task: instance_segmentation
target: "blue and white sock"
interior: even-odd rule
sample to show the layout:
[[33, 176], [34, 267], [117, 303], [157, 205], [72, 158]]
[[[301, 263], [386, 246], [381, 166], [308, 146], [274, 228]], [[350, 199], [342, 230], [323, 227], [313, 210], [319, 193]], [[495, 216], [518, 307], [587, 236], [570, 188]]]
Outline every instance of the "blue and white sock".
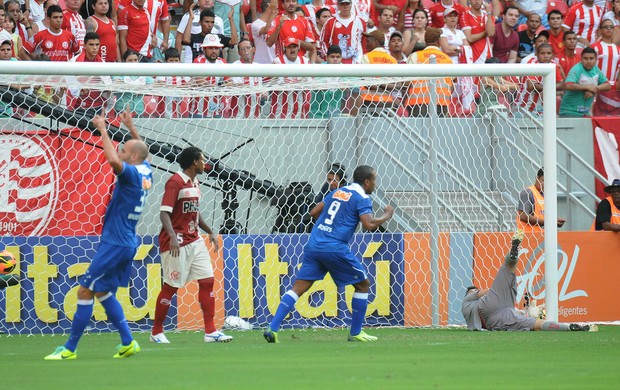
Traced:
[[89, 300], [78, 300], [77, 307], [72, 324], [69, 338], [63, 347], [73, 352], [74, 353], [86, 327], [90, 321], [93, 311], [94, 299]]
[[97, 299], [105, 309], [108, 318], [118, 330], [121, 338], [122, 345], [129, 345], [133, 340], [132, 336], [123, 312], [122, 307], [115, 297], [111, 292]]
[[269, 327], [271, 331], [277, 332], [279, 329], [284, 318], [293, 310], [296, 303], [299, 298], [295, 292], [289, 289], [283, 296], [276, 312], [271, 322]]
[[362, 329], [362, 325], [364, 320], [368, 304], [368, 293], [364, 293], [354, 292], [351, 305], [352, 309], [352, 314], [351, 327], [350, 334], [354, 336], [360, 334]]

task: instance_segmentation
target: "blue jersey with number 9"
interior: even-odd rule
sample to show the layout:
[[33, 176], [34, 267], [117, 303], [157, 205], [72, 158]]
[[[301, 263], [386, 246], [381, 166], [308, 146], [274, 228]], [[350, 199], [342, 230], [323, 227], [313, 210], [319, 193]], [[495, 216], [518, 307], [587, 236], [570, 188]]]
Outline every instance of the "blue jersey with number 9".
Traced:
[[311, 236], [305, 248], [307, 251], [324, 252], [349, 252], [349, 243], [360, 220], [360, 216], [373, 212], [372, 207], [372, 200], [358, 183], [353, 184], [337, 189], [329, 193], [324, 199], [324, 207], [311, 233]]
[[112, 197], [105, 214], [101, 241], [118, 246], [130, 247], [135, 248], [138, 244], [136, 233], [136, 227], [144, 206], [148, 192], [152, 185], [152, 172], [151, 167], [148, 161], [144, 161], [141, 165], [133, 165], [123, 162], [121, 172], [117, 174], [117, 180]]

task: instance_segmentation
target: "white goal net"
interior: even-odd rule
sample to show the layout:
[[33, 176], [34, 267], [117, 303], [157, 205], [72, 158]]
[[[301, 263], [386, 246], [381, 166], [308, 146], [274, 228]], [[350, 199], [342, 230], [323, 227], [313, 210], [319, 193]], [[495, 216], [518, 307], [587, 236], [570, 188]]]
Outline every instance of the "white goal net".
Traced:
[[[120, 143], [130, 135], [117, 119], [118, 112], [129, 109], [139, 132], [150, 147], [155, 182], [137, 229], [142, 242], [135, 259], [130, 286], [116, 293], [133, 330], [150, 330], [161, 281], [160, 254], [157, 239], [160, 230], [159, 209], [165, 181], [179, 168], [174, 159], [185, 146], [199, 146], [208, 158], [209, 171], [201, 177], [201, 216], [219, 233], [223, 244], [219, 253], [211, 252], [215, 270], [218, 326], [229, 316], [239, 317], [258, 328], [267, 326], [284, 292], [292, 285], [312, 223], [309, 211], [326, 191], [328, 175], [349, 183], [356, 165], [371, 165], [378, 173], [378, 188], [372, 196], [376, 214], [389, 204], [396, 207], [395, 217], [376, 232], [357, 232], [351, 245], [366, 267], [372, 284], [365, 326], [443, 326], [464, 324], [459, 307], [467, 285], [488, 287], [502, 261], [515, 227], [518, 193], [532, 184], [539, 168], [546, 166], [546, 217], [555, 219], [555, 165], [549, 140], [555, 138], [554, 82], [550, 66], [515, 67], [488, 65], [445, 67], [421, 65], [377, 66], [234, 66], [25, 63], [10, 62], [0, 68], [0, 249], [8, 249], [18, 260], [19, 284], [0, 291], [0, 330], [9, 333], [67, 333], [76, 307], [77, 278], [85, 271], [96, 250], [107, 204], [115, 180], [102, 152], [100, 138], [90, 120], [98, 112], [107, 117], [113, 139]], [[294, 314], [283, 322], [284, 327], [340, 327], [349, 324], [352, 289], [338, 290], [328, 277], [298, 301]], [[547, 299], [548, 316], [553, 317], [554, 284], [543, 283], [543, 235], [529, 235], [521, 259], [518, 298], [527, 292], [536, 299]], [[191, 283], [175, 297], [165, 329], [200, 329], [202, 321], [195, 283]], [[519, 108], [515, 99], [520, 77], [544, 77], [546, 97], [543, 116]], [[109, 331], [103, 310], [97, 302], [90, 329]], [[506, 93], [493, 88], [490, 81], [515, 84]], [[546, 247], [554, 247], [555, 229], [547, 229]]]

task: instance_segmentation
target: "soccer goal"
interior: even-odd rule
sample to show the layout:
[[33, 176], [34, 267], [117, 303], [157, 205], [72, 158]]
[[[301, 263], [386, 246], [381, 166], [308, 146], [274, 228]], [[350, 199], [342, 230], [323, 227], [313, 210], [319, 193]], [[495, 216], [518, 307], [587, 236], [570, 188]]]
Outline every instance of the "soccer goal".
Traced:
[[[218, 325], [248, 324], [259, 329], [269, 323], [283, 293], [292, 285], [313, 221], [308, 212], [331, 185], [350, 183], [355, 166], [369, 165], [377, 169], [377, 190], [371, 195], [377, 214], [388, 204], [396, 207], [395, 217], [376, 232], [357, 232], [350, 247], [363, 260], [372, 284], [365, 326], [409, 327], [463, 325], [460, 305], [467, 285], [489, 286], [506, 253], [515, 227], [518, 193], [532, 184], [539, 168], [545, 166], [545, 217], [555, 221], [556, 215], [555, 77], [553, 65], [356, 65], [251, 65], [126, 64], [6, 62], [0, 68], [0, 245], [16, 255], [21, 282], [0, 292], [0, 330], [10, 333], [67, 333], [76, 306], [78, 278], [86, 269], [95, 252], [115, 178], [102, 153], [100, 138], [91, 122], [94, 115], [105, 115], [113, 140], [121, 144], [129, 135], [118, 119], [119, 111], [129, 110], [140, 133], [150, 147], [155, 180], [138, 227], [141, 240], [129, 288], [117, 292], [133, 330], [150, 330], [161, 279], [160, 255], [157, 240], [160, 229], [159, 207], [165, 181], [179, 168], [174, 159], [186, 146], [200, 146], [209, 163], [201, 179], [201, 216], [221, 235], [220, 253], [210, 252], [215, 268]], [[549, 225], [544, 234], [528, 234], [520, 255], [518, 300], [526, 294], [546, 303], [548, 319], [558, 320], [557, 229]], [[337, 289], [328, 276], [297, 302], [296, 313], [286, 320], [283, 327], [342, 327], [350, 321], [351, 289]], [[166, 329], [200, 329], [202, 320], [195, 284], [190, 282], [172, 305]], [[544, 104], [541, 116], [519, 108], [515, 97], [523, 79], [541, 78]], [[90, 331], [108, 331], [103, 309], [96, 303]]]

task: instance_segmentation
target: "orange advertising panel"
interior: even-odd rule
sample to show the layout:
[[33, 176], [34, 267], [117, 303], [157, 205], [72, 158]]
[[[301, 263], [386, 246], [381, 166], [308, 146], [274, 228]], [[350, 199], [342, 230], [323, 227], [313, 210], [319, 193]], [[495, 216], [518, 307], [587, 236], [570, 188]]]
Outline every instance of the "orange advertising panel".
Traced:
[[[405, 283], [403, 287], [405, 308], [404, 321], [404, 326], [432, 326], [432, 306], [431, 283], [432, 279], [431, 266], [430, 233], [407, 233], [403, 235], [404, 241], [404, 265]], [[440, 233], [438, 240], [439, 276], [439, 292], [440, 298], [439, 303], [440, 325], [448, 325], [448, 304], [450, 241], [449, 233]]]
[[[204, 323], [202, 313], [198, 299], [198, 283], [194, 281], [187, 284], [185, 288], [179, 289], [177, 296], [178, 317], [177, 329], [182, 330], [204, 329]], [[203, 236], [209, 251], [213, 266], [215, 283], [214, 282], [215, 303], [216, 301], [215, 326], [219, 329], [223, 325], [225, 316], [224, 308], [223, 304], [224, 300], [223, 255], [223, 243], [221, 237], [218, 236], [220, 250], [216, 253], [214, 248], [207, 236]]]
[[[620, 284], [617, 280], [617, 276], [620, 272], [620, 234], [609, 232], [559, 232], [558, 237], [558, 296], [559, 322], [570, 322], [617, 321], [620, 317], [620, 305], [615, 303], [615, 299], [620, 293]], [[520, 251], [517, 273], [517, 299], [521, 300], [525, 291], [540, 303], [544, 302], [545, 295], [544, 278], [544, 239], [541, 233], [527, 236]], [[510, 233], [477, 233], [474, 238], [474, 283], [482, 288], [490, 287], [497, 271], [503, 262], [510, 245]]]

